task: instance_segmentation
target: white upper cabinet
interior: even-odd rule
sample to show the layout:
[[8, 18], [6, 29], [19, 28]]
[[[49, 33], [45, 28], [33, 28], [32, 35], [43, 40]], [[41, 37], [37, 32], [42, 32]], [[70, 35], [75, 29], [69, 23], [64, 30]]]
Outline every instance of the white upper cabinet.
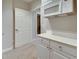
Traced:
[[66, 13], [74, 11], [73, 10], [73, 2], [72, 4], [73, 0], [62, 0], [62, 13]]
[[76, 0], [62, 0], [62, 13], [74, 13], [76, 10]]
[[61, 14], [61, 2], [63, 1], [59, 0], [51, 0], [43, 4], [42, 5], [43, 8], [41, 9], [44, 10], [44, 16], [47, 17], [49, 16]]
[[62, 15], [60, 14], [64, 15], [62, 14], [68, 14], [77, 13], [75, 12], [76, 10], [76, 0], [42, 0], [42, 9], [40, 9], [44, 11], [44, 17], [47, 17], [57, 15]]

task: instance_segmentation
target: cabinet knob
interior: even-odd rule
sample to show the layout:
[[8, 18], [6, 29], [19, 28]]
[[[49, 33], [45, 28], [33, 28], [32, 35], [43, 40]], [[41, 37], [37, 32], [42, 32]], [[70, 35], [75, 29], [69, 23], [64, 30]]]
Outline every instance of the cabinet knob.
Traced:
[[49, 48], [48, 46], [47, 48]]
[[48, 47], [46, 48], [53, 49], [49, 47]]
[[50, 49], [52, 49], [51, 47]]
[[59, 48], [62, 48], [62, 46], [59, 46]]
[[17, 29], [15, 29], [15, 31], [20, 31]]
[[59, 50], [62, 51], [62, 46], [59, 46]]

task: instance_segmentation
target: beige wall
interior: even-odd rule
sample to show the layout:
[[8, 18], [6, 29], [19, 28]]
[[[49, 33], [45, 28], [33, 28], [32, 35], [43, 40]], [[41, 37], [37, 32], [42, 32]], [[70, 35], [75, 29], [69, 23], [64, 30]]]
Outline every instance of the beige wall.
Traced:
[[12, 4], [12, 0], [2, 0], [2, 34], [3, 32], [2, 39], [2, 49], [4, 49], [11, 48], [13, 43], [13, 15]]
[[[12, 5], [13, 1], [11, 0], [2, 0], [2, 30], [3, 34], [2, 39], [2, 47], [3, 51], [9, 50], [13, 48], [13, 9]], [[29, 10], [28, 4], [24, 2], [21, 0], [15, 0], [15, 4], [14, 4], [16, 8], [20, 8], [25, 10]]]
[[62, 17], [58, 17], [49, 19], [50, 25], [51, 23], [52, 30], [60, 31], [61, 32], [65, 32], [76, 33], [77, 31], [77, 17], [75, 16], [64, 16]]
[[41, 6], [41, 0], [35, 0], [29, 5], [31, 5], [31, 9], [32, 11]]
[[73, 38], [76, 38], [77, 26], [77, 17], [75, 16], [61, 16], [59, 17], [52, 17], [46, 20], [47, 19], [43, 19], [42, 22], [42, 31], [45, 32], [48, 30], [52, 30], [53, 34], [60, 35]]
[[25, 2], [21, 0], [15, 0], [14, 4], [15, 2], [15, 8], [19, 8], [23, 9], [28, 10], [30, 9], [29, 4], [28, 4]]

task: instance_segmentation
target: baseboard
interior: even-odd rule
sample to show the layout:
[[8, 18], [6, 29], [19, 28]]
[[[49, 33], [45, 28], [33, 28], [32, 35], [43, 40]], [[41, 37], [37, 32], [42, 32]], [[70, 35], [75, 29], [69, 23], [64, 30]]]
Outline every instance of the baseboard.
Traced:
[[13, 49], [13, 47], [11, 47], [9, 48], [3, 49], [2, 52], [3, 53], [7, 52]]
[[[29, 47], [29, 44], [34, 44], [36, 40], [37, 39], [33, 39], [32, 41], [27, 43], [22, 46], [18, 47], [15, 48], [17, 49], [18, 48], [22, 48], [24, 46], [28, 45]], [[10, 48], [3, 49], [2, 52], [3, 53], [11, 51], [13, 48], [14, 47], [10, 47]]]

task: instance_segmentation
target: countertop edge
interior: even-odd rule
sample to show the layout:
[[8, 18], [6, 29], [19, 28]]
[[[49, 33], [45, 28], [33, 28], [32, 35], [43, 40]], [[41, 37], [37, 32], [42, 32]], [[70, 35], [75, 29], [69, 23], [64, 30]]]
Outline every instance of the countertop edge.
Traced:
[[[43, 33], [43, 34], [36, 35], [39, 37], [48, 39], [54, 41], [61, 43], [72, 46], [73, 47], [77, 47], [77, 40], [73, 39], [71, 40], [75, 42], [72, 44], [72, 43], [68, 41], [68, 42], [56, 40], [54, 38], [50, 38], [46, 36], [44, 36], [48, 34]], [[51, 35], [52, 37], [54, 36], [52, 35]], [[68, 39], [70, 39], [69, 37]], [[49, 36], [50, 35], [48, 35], [48, 36]]]

